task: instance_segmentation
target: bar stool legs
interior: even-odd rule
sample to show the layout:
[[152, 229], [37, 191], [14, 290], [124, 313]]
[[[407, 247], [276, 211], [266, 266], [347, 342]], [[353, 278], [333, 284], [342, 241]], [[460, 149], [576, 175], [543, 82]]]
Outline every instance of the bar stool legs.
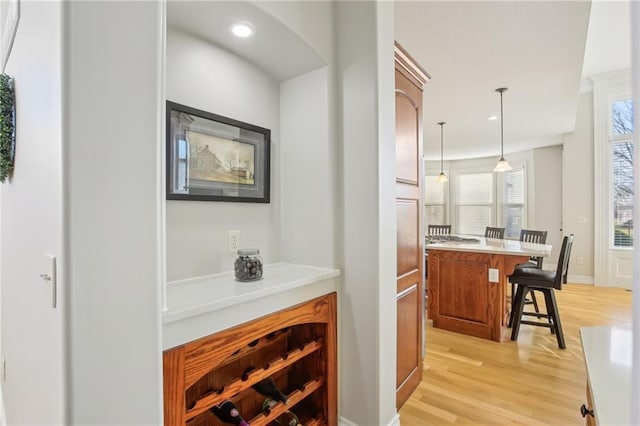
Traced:
[[[535, 290], [543, 292], [547, 309], [547, 314], [537, 313], [523, 313], [526, 295], [534, 289], [524, 285], [518, 285], [515, 298], [515, 306], [512, 307], [512, 311], [509, 322], [513, 322], [512, 329], [511, 340], [515, 341], [518, 337], [520, 325], [523, 324], [546, 327], [551, 329], [552, 333], [556, 334], [558, 345], [560, 349], [566, 349], [566, 346], [561, 324], [559, 313], [554, 291], [552, 288], [535, 288]], [[550, 321], [547, 323], [524, 320], [522, 319], [523, 315], [527, 315], [534, 316], [538, 318], [546, 318]]]
[[547, 309], [550, 316], [550, 321], [552, 324], [557, 338], [558, 346], [562, 349], [566, 349], [566, 346], [562, 329], [555, 294], [553, 289], [544, 289], [543, 292], [545, 296], [545, 302], [548, 307]]

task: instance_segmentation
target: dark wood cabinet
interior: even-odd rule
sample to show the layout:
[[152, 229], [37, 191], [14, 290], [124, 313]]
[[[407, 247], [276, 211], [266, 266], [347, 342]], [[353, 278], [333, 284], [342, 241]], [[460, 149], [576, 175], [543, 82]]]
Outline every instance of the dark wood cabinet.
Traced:
[[424, 283], [423, 273], [424, 233], [422, 224], [424, 179], [423, 175], [422, 116], [422, 89], [429, 76], [400, 45], [396, 43], [395, 54], [396, 150], [396, 202], [397, 224], [397, 356], [396, 383], [396, 405], [398, 409], [403, 405], [420, 382], [422, 377], [423, 305]]
[[[232, 401], [243, 418], [253, 426], [269, 424], [286, 411], [294, 412], [303, 425], [337, 425], [337, 367], [336, 294], [333, 293], [165, 351], [163, 355], [164, 405], [164, 424], [168, 426], [187, 425], [193, 426], [224, 425], [221, 421], [210, 412], [210, 408], [226, 400]], [[255, 391], [251, 386], [268, 377], [273, 379], [278, 389], [288, 396], [287, 404], [279, 402], [269, 410], [263, 411], [263, 403], [267, 397]]]

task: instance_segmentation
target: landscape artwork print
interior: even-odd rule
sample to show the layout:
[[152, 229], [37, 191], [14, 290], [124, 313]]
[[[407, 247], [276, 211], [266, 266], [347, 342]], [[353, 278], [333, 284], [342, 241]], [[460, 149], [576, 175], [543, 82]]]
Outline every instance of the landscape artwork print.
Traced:
[[246, 185], [255, 185], [255, 148], [253, 144], [240, 142], [188, 130], [186, 134], [189, 148], [189, 167], [190, 179]]
[[172, 102], [166, 101], [166, 200], [208, 201], [270, 203], [270, 129], [237, 120]]

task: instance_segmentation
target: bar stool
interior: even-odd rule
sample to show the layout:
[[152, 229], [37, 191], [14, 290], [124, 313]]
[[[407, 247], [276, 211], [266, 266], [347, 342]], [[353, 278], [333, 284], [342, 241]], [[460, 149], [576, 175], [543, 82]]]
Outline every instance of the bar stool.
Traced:
[[[536, 268], [526, 268], [516, 269], [513, 274], [509, 277], [510, 281], [517, 284], [517, 290], [515, 298], [514, 316], [511, 340], [517, 341], [520, 325], [525, 324], [550, 328], [556, 335], [559, 348], [565, 349], [566, 347], [554, 290], [562, 290], [563, 278], [568, 269], [569, 260], [574, 237], [572, 234], [564, 237], [556, 271], [548, 271]], [[525, 297], [532, 290], [544, 293], [547, 312], [547, 314], [523, 312]], [[539, 318], [547, 318], [549, 322], [531, 321], [521, 319], [524, 315], [533, 316]]]
[[428, 225], [428, 229], [427, 234], [428, 236], [441, 235], [450, 235], [451, 233], [451, 225]]
[[[436, 236], [451, 235], [451, 225], [430, 225], [430, 223], [427, 227], [427, 237], [432, 236]], [[425, 271], [424, 273], [425, 279], [428, 278], [428, 252], [425, 247]]]
[[[540, 244], [545, 244], [547, 235], [547, 231], [541, 231], [521, 229], [519, 241]], [[514, 269], [523, 268], [535, 268], [542, 269], [543, 261], [543, 257], [537, 256], [539, 257], [532, 257], [526, 262], [518, 264]], [[511, 327], [513, 322], [513, 311], [515, 296], [515, 283], [511, 282], [511, 310], [508, 326]], [[531, 299], [526, 299], [524, 304], [533, 304], [536, 313], [540, 312], [538, 304], [535, 296], [535, 292], [531, 291]]]
[[485, 229], [485, 235], [483, 235], [487, 238], [498, 239], [504, 239], [505, 228], [489, 227], [488, 225]]

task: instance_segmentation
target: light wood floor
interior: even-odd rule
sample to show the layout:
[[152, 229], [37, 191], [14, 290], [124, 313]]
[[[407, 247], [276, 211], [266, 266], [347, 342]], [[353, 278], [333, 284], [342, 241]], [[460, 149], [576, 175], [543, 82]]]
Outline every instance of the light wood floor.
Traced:
[[[556, 293], [567, 349], [559, 350], [555, 337], [545, 328], [522, 325], [517, 343], [509, 340], [510, 329], [504, 329], [506, 336], [501, 343], [489, 341], [433, 328], [429, 321], [426, 331], [426, 352], [422, 382], [400, 411], [401, 426], [414, 425], [464, 424], [483, 425], [517, 424], [534, 425], [583, 425], [584, 421], [579, 412], [580, 405], [586, 402], [585, 391], [586, 376], [578, 329], [583, 326], [613, 324], [631, 324], [631, 293], [623, 289], [595, 287], [587, 285], [569, 284]], [[541, 294], [537, 299], [543, 303]]]

